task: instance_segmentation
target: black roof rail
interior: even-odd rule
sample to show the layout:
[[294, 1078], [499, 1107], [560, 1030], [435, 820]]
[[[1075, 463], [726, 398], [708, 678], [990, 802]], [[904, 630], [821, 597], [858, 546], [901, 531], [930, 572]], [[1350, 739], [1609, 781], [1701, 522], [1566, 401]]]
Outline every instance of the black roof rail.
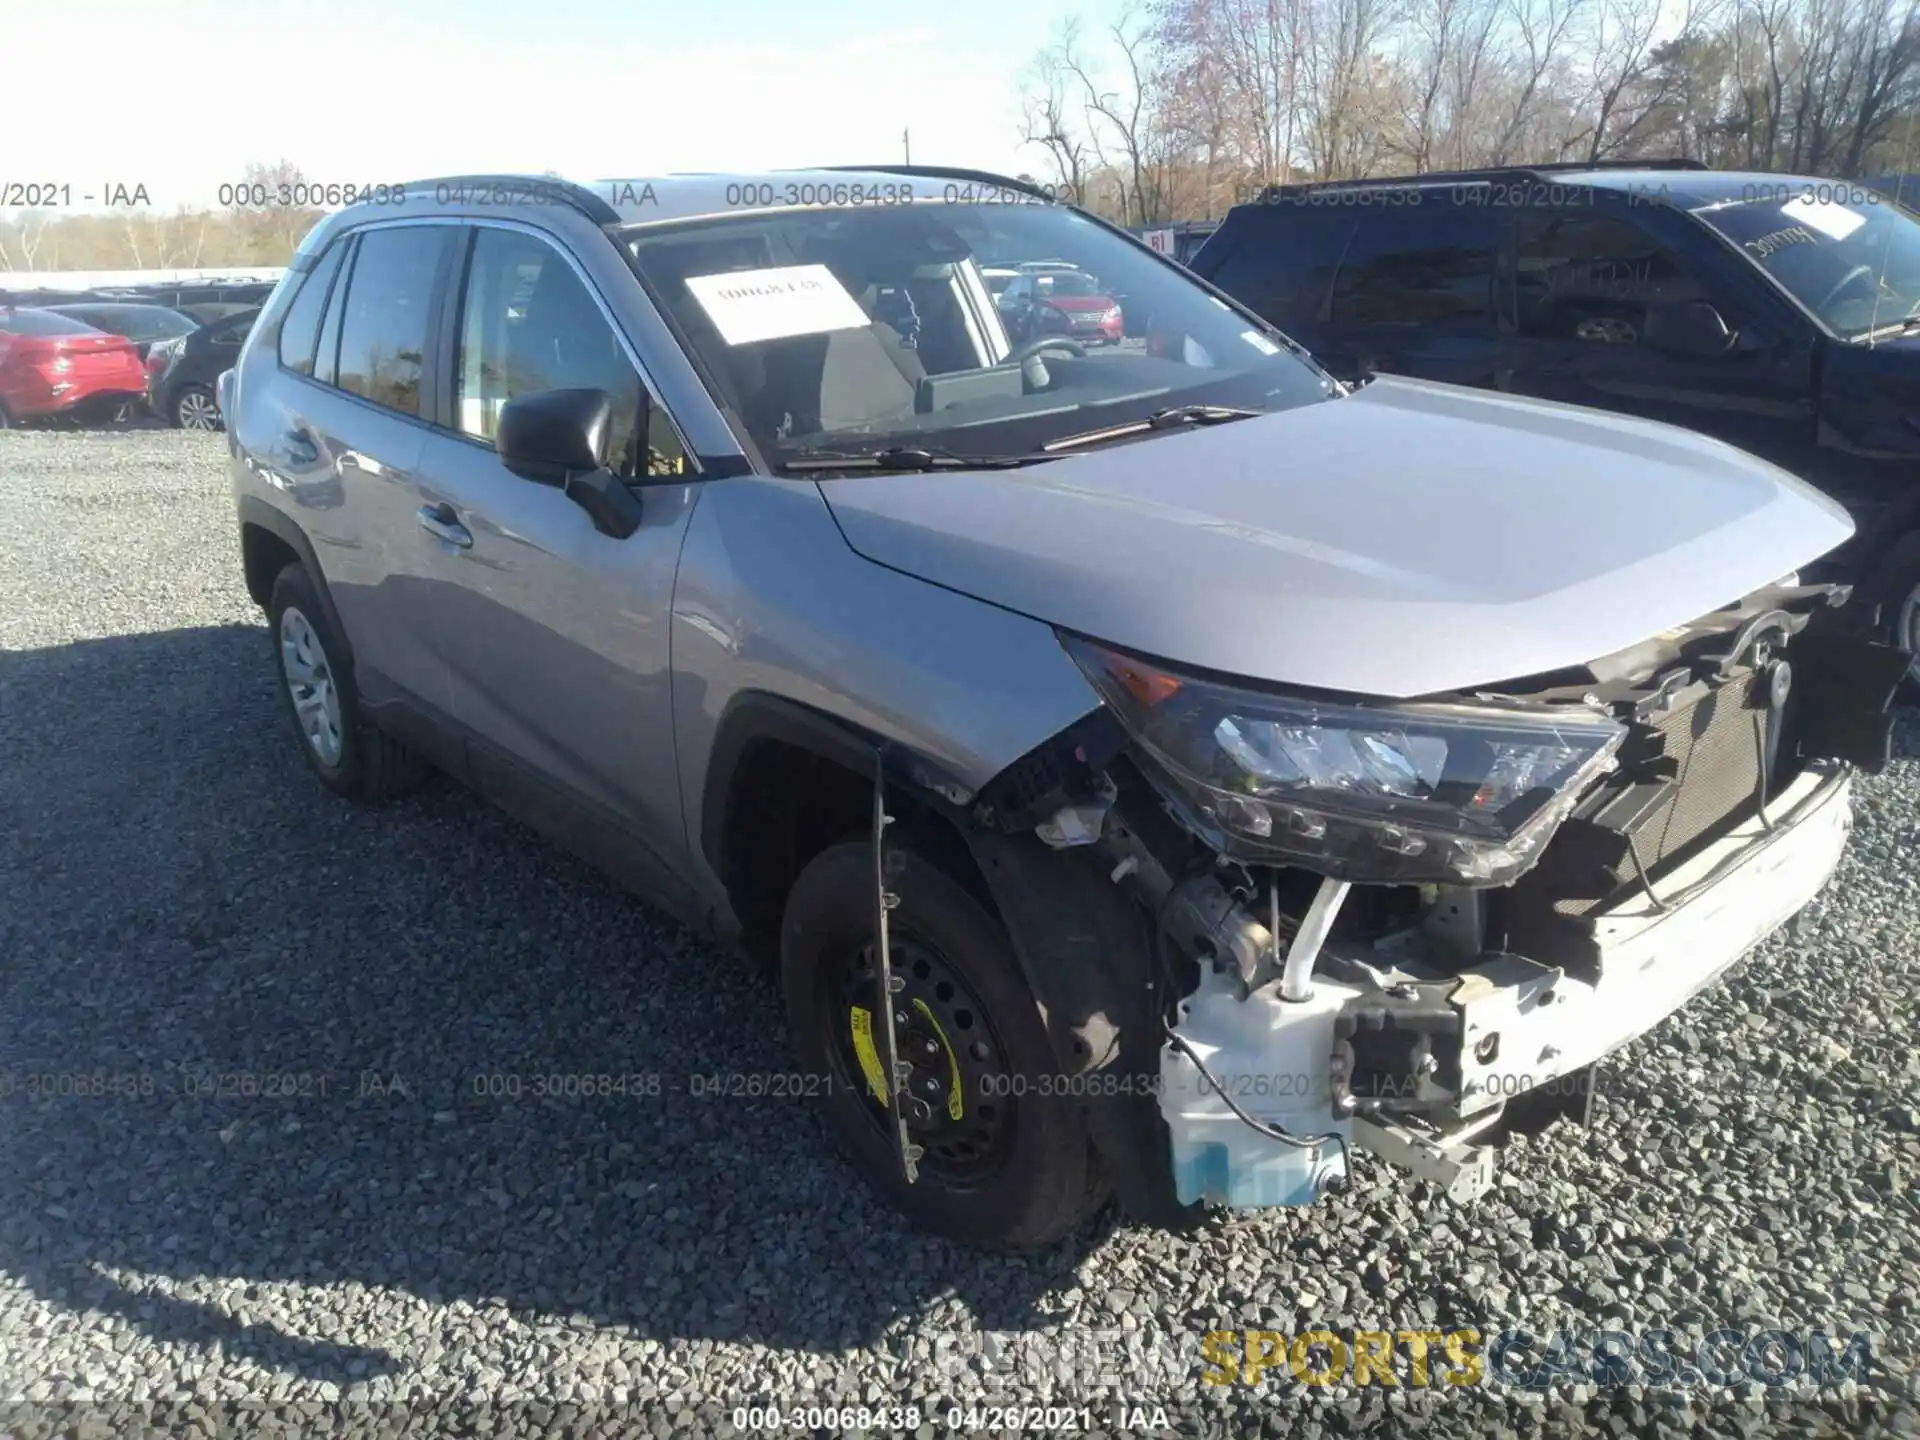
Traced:
[[958, 167], [929, 166], [891, 163], [810, 167], [827, 172], [855, 172], [860, 171], [897, 174], [914, 177], [949, 180], [1018, 191], [1051, 202], [1057, 202], [1058, 197], [1038, 184], [988, 171]]
[[1267, 185], [1261, 192], [1262, 197], [1310, 191], [1360, 189], [1369, 187], [1482, 182], [1517, 176], [1525, 177], [1614, 170], [1623, 171], [1707, 171], [1713, 168], [1698, 160], [1683, 157], [1633, 160], [1569, 161], [1486, 167], [1453, 171], [1435, 171], [1412, 175], [1385, 176], [1323, 181], [1306, 181]]
[[597, 225], [620, 224], [621, 217], [605, 198], [587, 185], [554, 177], [519, 174], [467, 174], [423, 177], [391, 188], [404, 190], [410, 197], [418, 188], [452, 186], [542, 187], [543, 191], [575, 208]]

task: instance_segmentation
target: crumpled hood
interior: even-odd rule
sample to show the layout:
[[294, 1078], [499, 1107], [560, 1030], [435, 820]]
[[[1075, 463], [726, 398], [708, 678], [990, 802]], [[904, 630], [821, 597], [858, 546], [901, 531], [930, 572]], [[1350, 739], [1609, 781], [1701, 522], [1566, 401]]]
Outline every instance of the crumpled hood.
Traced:
[[1399, 698], [1491, 684], [1597, 659], [1725, 604], [1802, 566], [1848, 537], [1853, 526], [1841, 507], [1777, 467], [1690, 431], [1590, 410], [1423, 382], [1382, 377], [1347, 397], [1276, 414], [1124, 443], [1020, 470], [852, 476], [820, 483], [851, 548], [872, 561], [1097, 639], [1176, 663], [1291, 685]]

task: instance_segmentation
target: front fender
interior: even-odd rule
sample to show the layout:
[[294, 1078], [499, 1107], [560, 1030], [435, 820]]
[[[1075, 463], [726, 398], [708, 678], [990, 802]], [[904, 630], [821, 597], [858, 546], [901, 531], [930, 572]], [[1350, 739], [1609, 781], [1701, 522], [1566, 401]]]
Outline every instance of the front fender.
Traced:
[[1043, 1010], [1061, 1076], [1099, 1076], [1119, 1083], [1087, 1086], [1083, 1109], [1092, 1139], [1124, 1208], [1141, 1223], [1181, 1230], [1200, 1223], [1203, 1206], [1181, 1204], [1176, 1197], [1168, 1132], [1158, 1107], [1163, 1002], [1147, 919], [1084, 849], [1052, 850], [1029, 833], [1010, 836], [968, 826], [965, 838], [988, 884], [1028, 982]]

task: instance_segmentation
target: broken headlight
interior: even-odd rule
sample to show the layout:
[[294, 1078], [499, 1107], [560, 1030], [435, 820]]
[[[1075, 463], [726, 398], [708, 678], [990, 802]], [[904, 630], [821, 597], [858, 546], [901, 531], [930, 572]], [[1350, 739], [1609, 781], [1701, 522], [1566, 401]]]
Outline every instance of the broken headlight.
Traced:
[[1527, 870], [1590, 783], [1609, 768], [1627, 730], [1613, 718], [1582, 707], [1548, 712], [1454, 704], [1338, 702], [1246, 688], [1183, 674], [1075, 637], [1062, 636], [1067, 650], [1152, 763], [1147, 767], [1158, 787], [1192, 829], [1225, 854], [1249, 862], [1295, 865], [1339, 878], [1370, 883], [1508, 884]]

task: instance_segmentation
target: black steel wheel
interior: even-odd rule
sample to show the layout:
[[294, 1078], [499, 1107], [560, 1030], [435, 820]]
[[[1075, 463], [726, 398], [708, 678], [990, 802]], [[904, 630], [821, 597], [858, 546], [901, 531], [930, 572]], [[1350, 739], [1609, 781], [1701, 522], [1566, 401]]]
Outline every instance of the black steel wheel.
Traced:
[[1061, 1083], [1042, 1015], [997, 917], [936, 861], [903, 844], [889, 846], [889, 888], [901, 898], [889, 921], [896, 1045], [908, 1070], [905, 1103], [909, 1138], [922, 1150], [915, 1183], [907, 1184], [900, 1163], [883, 1069], [875, 949], [872, 857], [868, 843], [853, 841], [829, 847], [805, 867], [789, 895], [783, 927], [780, 967], [789, 1020], [802, 1068], [817, 1077], [827, 1122], [863, 1177], [917, 1224], [960, 1241], [995, 1249], [1032, 1250], [1054, 1243], [1105, 1202], [1106, 1186], [1098, 1176], [1080, 1109]]

